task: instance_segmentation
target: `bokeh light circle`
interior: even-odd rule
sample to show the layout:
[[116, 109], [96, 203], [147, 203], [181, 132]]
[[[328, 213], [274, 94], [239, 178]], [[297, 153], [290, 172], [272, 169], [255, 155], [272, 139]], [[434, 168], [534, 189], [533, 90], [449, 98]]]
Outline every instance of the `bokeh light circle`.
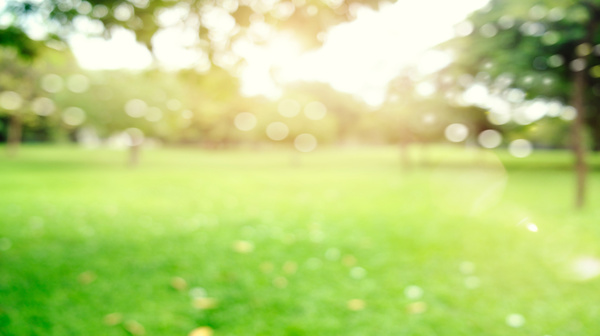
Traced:
[[454, 123], [446, 127], [444, 134], [447, 139], [452, 142], [460, 142], [464, 141], [467, 137], [469, 133], [468, 128], [463, 124], [458, 123]]
[[285, 139], [288, 135], [289, 133], [289, 129], [287, 125], [285, 123], [281, 122], [273, 122], [268, 125], [266, 129], [266, 133], [269, 138], [273, 140], [278, 141]]
[[21, 95], [16, 92], [12, 91], [5, 91], [1, 93], [0, 94], [0, 108], [7, 110], [15, 110], [19, 109], [22, 105], [23, 101]]
[[70, 76], [67, 81], [67, 88], [71, 91], [75, 93], [82, 93], [88, 90], [90, 85], [90, 83], [89, 79], [85, 76], [81, 74], [75, 74], [71, 76]]
[[176, 111], [180, 110], [183, 106], [183, 105], [180, 100], [176, 99], [172, 98], [174, 99], [169, 99], [166, 103], [167, 108], [172, 111]]
[[63, 79], [59, 76], [55, 74], [45, 74], [41, 79], [41, 85], [42, 89], [50, 93], [56, 93], [62, 90], [64, 84], [63, 83]]
[[280, 114], [285, 117], [291, 118], [297, 116], [301, 109], [301, 107], [300, 103], [292, 99], [285, 99], [280, 102], [277, 109]]
[[148, 106], [145, 101], [144, 101], [140, 99], [131, 99], [126, 103], [124, 108], [127, 115], [128, 115], [134, 118], [139, 118], [144, 116], [147, 112]]
[[317, 101], [314, 101], [307, 104], [304, 109], [304, 112], [308, 119], [315, 120], [320, 120], [324, 118], [327, 112], [327, 110], [326, 106], [322, 103]]
[[571, 121], [575, 119], [577, 115], [577, 111], [574, 107], [570, 106], [565, 106], [560, 112], [560, 118], [567, 121]]
[[257, 123], [257, 119], [252, 113], [246, 112], [241, 112], [235, 117], [234, 122], [235, 127], [242, 131], [249, 131], [253, 129], [256, 125]]
[[414, 285], [409, 285], [411, 286], [406, 287], [404, 291], [405, 297], [411, 300], [415, 300], [419, 299], [423, 296], [424, 292], [423, 289], [418, 286]]
[[161, 120], [163, 116], [163, 113], [161, 109], [157, 107], [149, 107], [147, 111], [145, 117], [145, 119], [151, 122], [156, 122]]
[[82, 124], [85, 120], [86, 118], [85, 111], [78, 107], [68, 107], [63, 111], [61, 116], [64, 123], [70, 126], [78, 126]]
[[518, 139], [511, 142], [508, 149], [510, 154], [518, 158], [523, 158], [528, 156], [532, 153], [533, 149], [532, 143], [527, 140], [523, 139]]
[[524, 325], [525, 323], [525, 319], [522, 315], [518, 314], [509, 314], [506, 318], [505, 323], [509, 326], [514, 328], [518, 328]]
[[56, 108], [54, 102], [50, 99], [46, 97], [39, 97], [35, 99], [34, 99], [32, 103], [32, 110], [38, 115], [42, 116], [46, 116], [50, 115], [54, 112]]
[[480, 133], [478, 137], [478, 140], [481, 145], [482, 146], [489, 149], [498, 147], [501, 143], [502, 141], [502, 137], [501, 133], [495, 130], [489, 129]]
[[294, 145], [297, 150], [301, 152], [310, 152], [314, 150], [317, 146], [317, 141], [316, 139], [313, 135], [306, 133], [297, 136], [294, 141]]

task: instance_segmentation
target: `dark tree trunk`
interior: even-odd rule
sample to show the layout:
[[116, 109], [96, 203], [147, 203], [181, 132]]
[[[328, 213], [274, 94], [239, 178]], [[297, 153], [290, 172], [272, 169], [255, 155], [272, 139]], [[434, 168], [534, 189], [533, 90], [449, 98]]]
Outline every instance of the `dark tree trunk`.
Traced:
[[590, 120], [590, 128], [592, 132], [593, 147], [593, 151], [596, 152], [600, 152], [600, 116], [597, 112]]
[[18, 153], [19, 147], [21, 142], [22, 132], [22, 122], [21, 117], [19, 113], [15, 113], [10, 116], [8, 129], [7, 140], [7, 154], [11, 157], [15, 157]]
[[572, 148], [575, 158], [576, 187], [576, 198], [575, 202], [577, 208], [582, 208], [585, 203], [585, 193], [587, 169], [587, 165], [585, 155], [585, 148], [583, 135], [585, 127], [585, 104], [584, 102], [587, 84], [585, 71], [579, 71], [574, 73], [572, 95], [572, 105], [577, 111], [576, 117], [572, 124], [571, 132]]

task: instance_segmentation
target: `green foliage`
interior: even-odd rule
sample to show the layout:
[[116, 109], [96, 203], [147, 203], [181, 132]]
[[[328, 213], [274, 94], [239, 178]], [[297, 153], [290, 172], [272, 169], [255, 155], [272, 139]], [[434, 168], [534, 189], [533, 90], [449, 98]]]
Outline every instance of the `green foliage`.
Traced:
[[32, 40], [22, 31], [16, 27], [10, 26], [0, 30], [0, 44], [5, 48], [11, 48], [24, 58], [26, 59], [30, 59], [37, 55], [37, 51], [40, 46], [38, 42]]
[[[585, 71], [586, 81], [590, 88], [585, 94], [587, 98], [587, 110], [579, 113], [585, 113], [587, 123], [593, 131], [597, 132], [596, 121], [598, 95], [592, 88], [600, 84], [600, 75], [596, 71], [600, 61], [598, 50], [593, 47], [600, 42], [600, 5], [594, 1], [549, 0], [544, 1], [533, 0], [529, 1], [491, 1], [487, 7], [473, 14], [466, 23], [472, 26], [472, 32], [444, 43], [441, 48], [451, 49], [456, 56], [455, 62], [445, 72], [455, 77], [455, 86], [464, 88], [466, 84], [458, 84], [460, 75], [470, 74], [475, 80], [488, 86], [497, 94], [506, 96], [506, 88], [518, 88], [527, 93], [527, 99], [550, 99], [567, 104], [572, 103], [573, 89], [572, 81], [574, 72]], [[514, 126], [502, 127], [508, 130]], [[563, 139], [568, 136], [563, 132]]]

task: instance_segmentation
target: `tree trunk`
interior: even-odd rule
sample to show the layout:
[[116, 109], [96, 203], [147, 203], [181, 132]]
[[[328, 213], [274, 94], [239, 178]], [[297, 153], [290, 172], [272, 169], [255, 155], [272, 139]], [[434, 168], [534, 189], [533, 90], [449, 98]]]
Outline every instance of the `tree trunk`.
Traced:
[[571, 132], [572, 148], [575, 158], [576, 187], [576, 197], [575, 204], [577, 208], [582, 208], [585, 203], [585, 193], [587, 169], [587, 164], [585, 158], [585, 148], [583, 135], [585, 127], [585, 103], [584, 103], [586, 88], [586, 76], [585, 71], [579, 71], [574, 73], [572, 97], [572, 105], [577, 111], [576, 117], [572, 124]]
[[423, 167], [428, 167], [432, 165], [432, 163], [429, 159], [429, 157], [428, 153], [429, 145], [425, 142], [421, 142], [420, 145], [420, 166]]
[[400, 140], [400, 152], [401, 166], [403, 170], [408, 171], [411, 167], [411, 163], [409, 149], [409, 145], [408, 141], [404, 140]]
[[600, 150], [600, 115], [597, 114], [592, 118], [590, 120], [592, 135], [593, 145], [593, 151], [595, 152], [599, 152]]
[[10, 117], [8, 129], [7, 140], [7, 153], [9, 157], [15, 157], [18, 152], [21, 140], [22, 134], [22, 122], [21, 117], [19, 113], [13, 113]]
[[130, 167], [134, 167], [138, 166], [139, 162], [140, 150], [141, 145], [132, 145], [131, 147], [130, 145], [129, 156], [129, 165]]

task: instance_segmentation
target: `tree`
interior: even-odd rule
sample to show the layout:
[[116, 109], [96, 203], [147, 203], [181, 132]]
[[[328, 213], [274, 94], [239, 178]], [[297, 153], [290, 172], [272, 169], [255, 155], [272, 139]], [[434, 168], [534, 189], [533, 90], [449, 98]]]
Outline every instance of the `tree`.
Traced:
[[474, 77], [485, 78], [484, 84], [489, 85], [504, 81], [507, 85], [497, 93], [505, 96], [509, 87], [524, 89], [528, 98], [551, 97], [559, 100], [564, 104], [570, 104], [578, 111], [572, 124], [571, 145], [575, 158], [575, 169], [577, 178], [576, 199], [576, 207], [582, 207], [584, 203], [587, 165], [585, 159], [584, 133], [586, 120], [598, 120], [598, 113], [586, 107], [599, 100], [593, 96], [591, 87], [600, 83], [599, 51], [593, 47], [600, 42], [600, 33], [597, 26], [600, 21], [600, 2], [589, 0], [584, 1], [554, 0], [504, 1], [492, 0], [486, 8], [473, 14], [470, 19], [457, 28], [460, 36], [441, 46], [453, 50], [456, 54], [456, 59], [451, 67], [456, 75], [468, 73]]
[[[401, 160], [403, 168], [409, 168], [412, 164], [409, 153], [409, 144], [420, 144], [424, 150], [431, 143], [443, 141], [446, 127], [454, 123], [460, 123], [473, 130], [480, 132], [491, 127], [486, 119], [480, 108], [457, 103], [450, 98], [454, 94], [453, 88], [448, 86], [445, 79], [446, 75], [442, 73], [420, 74], [415, 68], [408, 68], [390, 84], [388, 91], [388, 97], [381, 109], [382, 116], [387, 122], [387, 127], [392, 129], [390, 141], [399, 144]], [[475, 139], [465, 137], [461, 141], [470, 141]], [[423, 156], [422, 162], [427, 165], [427, 158]], [[427, 151], [422, 150], [422, 156]]]
[[[264, 30], [264, 26], [276, 29], [293, 31], [308, 46], [318, 45], [322, 40], [322, 34], [327, 27], [352, 18], [357, 6], [364, 5], [376, 7], [379, 1], [373, 0], [362, 1], [356, 0], [341, 1], [337, 0], [319, 1], [315, 0], [274, 2], [266, 1], [240, 2], [236, 0], [213, 2], [198, 0], [177, 1], [165, 0], [108, 0], [70, 1], [55, 0], [37, 1], [8, 0], [0, 10], [4, 28], [0, 28], [0, 47], [9, 47], [15, 50], [20, 57], [32, 59], [39, 55], [39, 46], [44, 44], [59, 48], [71, 33], [78, 32], [109, 37], [115, 28], [123, 28], [134, 32], [137, 39], [152, 50], [153, 46], [152, 39], [161, 29], [174, 26], [197, 30], [198, 39], [190, 48], [197, 52], [209, 55], [216, 65], [228, 66], [227, 56], [232, 56], [231, 49], [232, 41], [242, 36], [249, 35], [255, 43], [267, 42], [261, 34], [252, 34], [257, 30]], [[14, 138], [18, 138], [17, 132], [13, 132]], [[173, 20], [165, 19], [169, 15]]]
[[31, 119], [31, 114], [26, 112], [31, 111], [32, 104], [30, 104], [39, 93], [36, 83], [40, 76], [40, 73], [37, 68], [33, 67], [32, 60], [25, 57], [20, 57], [12, 50], [5, 48], [0, 48], [0, 115], [5, 115], [7, 127], [6, 136], [8, 156], [16, 156], [22, 134], [22, 125]]

